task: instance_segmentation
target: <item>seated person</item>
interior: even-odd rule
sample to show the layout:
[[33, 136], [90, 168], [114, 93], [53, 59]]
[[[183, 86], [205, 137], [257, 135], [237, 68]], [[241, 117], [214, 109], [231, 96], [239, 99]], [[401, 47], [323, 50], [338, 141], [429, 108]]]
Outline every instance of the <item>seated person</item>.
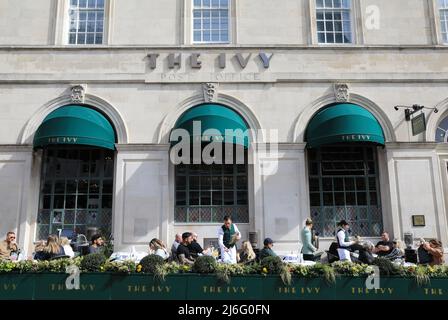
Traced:
[[197, 233], [193, 232], [192, 235], [192, 241], [188, 246], [188, 248], [192, 257], [195, 259], [200, 255], [208, 254], [210, 250], [206, 249], [205, 251], [197, 241], [198, 237]]
[[66, 237], [61, 237], [60, 239], [60, 243], [64, 250], [65, 254], [71, 258], [73, 258], [75, 255], [73, 249], [70, 244], [70, 240]]
[[11, 260], [12, 256], [16, 256], [17, 257], [20, 251], [17, 245], [16, 240], [16, 236], [14, 232], [11, 231], [6, 234], [6, 239], [1, 242], [0, 243], [0, 260]]
[[383, 256], [382, 257], [386, 259], [393, 260], [399, 259], [403, 257], [405, 253], [403, 247], [401, 240], [396, 239], [392, 241], [393, 245], [393, 247], [391, 253], [388, 254]]
[[101, 236], [100, 234], [96, 234], [92, 236], [91, 240], [91, 244], [89, 247], [89, 254], [94, 253], [101, 253], [103, 250], [104, 241]]
[[165, 260], [168, 260], [170, 256], [166, 247], [162, 241], [158, 239], [155, 238], [151, 240], [149, 245], [150, 249], [150, 253], [153, 254], [157, 255], [161, 257]]
[[247, 241], [243, 241], [242, 246], [242, 247], [237, 253], [237, 259], [238, 263], [245, 264], [247, 264], [255, 261], [256, 257], [256, 255], [254, 251], [250, 242], [246, 240]]
[[371, 243], [365, 243], [363, 246], [364, 250], [361, 250], [360, 249], [358, 258], [359, 262], [370, 265], [374, 263], [375, 257], [374, 258], [373, 253], [375, 246]]
[[429, 265], [433, 266], [436, 265], [443, 265], [444, 263], [444, 250], [441, 241], [434, 239], [433, 239], [428, 242], [424, 241], [421, 245], [419, 249], [419, 250], [423, 250], [428, 253], [431, 257], [430, 262], [429, 260]]
[[375, 245], [374, 253], [378, 254], [380, 257], [389, 255], [392, 251], [394, 249], [394, 245], [392, 241], [390, 241], [390, 238], [388, 233], [387, 232], [383, 232], [381, 236], [382, 240], [378, 242], [376, 246]]
[[192, 257], [188, 248], [189, 245], [192, 241], [192, 234], [188, 232], [186, 232], [182, 234], [182, 241], [179, 245], [177, 249], [177, 256], [179, 263], [184, 264], [191, 265], [194, 263], [194, 259]]
[[49, 260], [56, 257], [65, 255], [65, 252], [63, 248], [59, 243], [58, 237], [55, 235], [49, 235], [46, 244], [42, 249], [41, 251], [37, 251], [34, 256], [35, 261], [36, 260]]
[[259, 256], [260, 261], [269, 256], [277, 256], [277, 254], [272, 250], [274, 243], [272, 239], [270, 238], [266, 238], [264, 241], [264, 247], [260, 252], [260, 258]]

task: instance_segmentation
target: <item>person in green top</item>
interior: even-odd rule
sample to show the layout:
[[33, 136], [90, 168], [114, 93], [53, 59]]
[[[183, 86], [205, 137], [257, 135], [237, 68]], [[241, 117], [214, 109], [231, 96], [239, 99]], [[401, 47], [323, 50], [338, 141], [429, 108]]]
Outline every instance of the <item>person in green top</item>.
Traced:
[[221, 261], [224, 263], [237, 264], [237, 259], [236, 242], [241, 239], [241, 234], [237, 226], [232, 222], [232, 218], [229, 216], [224, 216], [224, 223], [218, 230], [218, 242], [220, 247], [221, 255]]
[[266, 238], [264, 241], [264, 247], [260, 252], [260, 253], [259, 257], [260, 261], [266, 257], [271, 256], [277, 256], [277, 254], [272, 250], [274, 243], [272, 239], [270, 238]]
[[303, 246], [302, 249], [303, 259], [307, 261], [315, 261], [314, 253], [318, 250], [317, 249], [312, 243], [312, 233], [313, 221], [309, 218], [308, 218], [305, 223], [305, 227], [302, 229], [301, 234], [301, 241]]

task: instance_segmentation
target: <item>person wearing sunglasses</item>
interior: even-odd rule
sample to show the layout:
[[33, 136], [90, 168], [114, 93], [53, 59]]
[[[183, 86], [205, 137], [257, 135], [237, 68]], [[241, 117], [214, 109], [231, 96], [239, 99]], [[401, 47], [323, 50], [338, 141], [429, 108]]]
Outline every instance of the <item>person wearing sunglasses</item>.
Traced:
[[16, 243], [16, 236], [14, 232], [11, 231], [6, 234], [6, 239], [0, 242], [0, 260], [15, 260], [11, 258], [13, 257], [17, 257], [19, 250], [19, 249]]

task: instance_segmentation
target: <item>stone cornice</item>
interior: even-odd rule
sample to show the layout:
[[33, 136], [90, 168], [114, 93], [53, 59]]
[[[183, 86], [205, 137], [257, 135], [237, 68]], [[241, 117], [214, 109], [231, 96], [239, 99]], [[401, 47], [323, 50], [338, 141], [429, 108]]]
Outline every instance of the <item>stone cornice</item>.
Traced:
[[239, 45], [232, 44], [228, 45], [141, 45], [125, 46], [115, 45], [76, 46], [64, 45], [66, 46], [43, 45], [39, 46], [33, 45], [0, 45], [0, 51], [17, 50], [42, 50], [75, 51], [82, 51], [91, 50], [100, 51], [123, 50], [183, 50], [187, 51], [216, 50], [223, 50], [227, 51], [234, 50], [246, 50], [250, 51], [259, 50], [284, 51], [297, 50], [385, 50], [448, 50], [448, 45], [361, 45], [287, 45], [283, 44], [275, 45]]
[[438, 143], [434, 142], [387, 142], [386, 145], [386, 149], [401, 149], [405, 150], [414, 149], [424, 149], [429, 150], [427, 149], [433, 150], [437, 149], [438, 145]]
[[138, 151], [168, 151], [171, 145], [167, 144], [115, 144], [116, 148], [118, 152], [123, 151], [127, 152]]
[[31, 145], [16, 145], [6, 144], [4, 145], [0, 144], [0, 153], [3, 152], [33, 152], [33, 146]]

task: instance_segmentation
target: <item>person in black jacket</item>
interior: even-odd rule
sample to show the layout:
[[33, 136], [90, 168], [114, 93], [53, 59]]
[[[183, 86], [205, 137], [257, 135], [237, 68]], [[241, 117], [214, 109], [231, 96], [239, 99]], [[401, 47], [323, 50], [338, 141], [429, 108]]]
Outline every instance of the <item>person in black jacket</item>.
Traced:
[[192, 241], [188, 246], [188, 248], [192, 257], [195, 259], [196, 258], [200, 255], [203, 255], [208, 253], [208, 249], [204, 250], [201, 246], [197, 241], [198, 237], [198, 234], [194, 232], [192, 232], [192, 236], [193, 240]]

